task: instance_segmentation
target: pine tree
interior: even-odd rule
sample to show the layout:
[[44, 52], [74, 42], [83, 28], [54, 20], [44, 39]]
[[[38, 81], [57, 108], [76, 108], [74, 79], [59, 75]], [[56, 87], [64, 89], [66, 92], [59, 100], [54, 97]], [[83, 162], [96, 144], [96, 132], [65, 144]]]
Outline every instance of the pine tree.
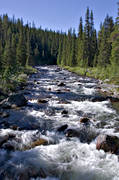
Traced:
[[116, 20], [116, 24], [118, 27], [119, 23], [119, 2], [117, 3], [118, 7], [118, 12]]
[[112, 33], [114, 25], [113, 22], [112, 17], [110, 17], [107, 15], [105, 19], [102, 27], [100, 28], [102, 28], [99, 33], [99, 50], [98, 61], [98, 65], [103, 67], [107, 67], [110, 63], [111, 49], [111, 42], [109, 41], [111, 33]]
[[30, 31], [28, 28], [27, 32], [27, 36], [26, 49], [26, 66], [33, 65], [32, 60], [32, 52], [30, 38]]
[[84, 55], [83, 57], [84, 53], [84, 41], [83, 36], [84, 38], [83, 31], [83, 23], [82, 18], [81, 16], [80, 21], [78, 32], [77, 48], [77, 63], [79, 66], [83, 66], [83, 61]]
[[5, 71], [6, 67], [9, 71], [9, 73], [10, 71], [12, 75], [14, 67], [13, 55], [14, 57], [12, 50], [12, 45], [11, 40], [8, 40], [6, 43], [3, 56], [3, 67]]
[[62, 53], [62, 43], [60, 39], [58, 52], [57, 63], [59, 65], [61, 65]]
[[115, 29], [114, 30], [111, 34], [111, 39], [110, 37], [112, 44], [112, 48], [111, 55], [110, 59], [112, 67], [112, 74], [114, 75], [118, 74], [116, 75], [119, 75], [119, 2], [118, 5], [118, 15], [116, 19]]
[[26, 65], [26, 46], [24, 36], [23, 31], [21, 28], [20, 33], [17, 49], [16, 54], [16, 58], [19, 65], [24, 66]]
[[76, 37], [75, 30], [73, 30], [72, 40], [71, 47], [71, 53], [70, 66], [76, 66], [77, 65], [76, 52], [77, 48], [76, 47]]
[[2, 72], [2, 67], [3, 63], [2, 52], [2, 44], [0, 40], [0, 75]]
[[88, 7], [87, 9], [85, 22], [84, 33], [84, 66], [88, 65], [89, 67], [91, 63], [90, 60], [91, 62], [90, 55], [90, 12]]
[[67, 44], [67, 37], [65, 33], [63, 40], [63, 46], [62, 55], [61, 64], [62, 66], [66, 66], [66, 58], [67, 58], [66, 54], [66, 50], [67, 46], [66, 48]]

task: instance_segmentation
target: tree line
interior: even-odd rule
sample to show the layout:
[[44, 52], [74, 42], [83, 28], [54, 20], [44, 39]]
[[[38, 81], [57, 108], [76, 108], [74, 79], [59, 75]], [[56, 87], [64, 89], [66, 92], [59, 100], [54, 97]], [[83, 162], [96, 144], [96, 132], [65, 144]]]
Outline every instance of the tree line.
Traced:
[[[84, 68], [92, 67], [96, 67], [99, 69], [103, 68], [107, 73], [111, 73], [108, 71], [111, 71], [112, 75], [116, 75], [117, 73], [119, 76], [119, 7], [118, 9], [118, 15], [116, 19], [116, 22], [113, 21], [113, 18], [108, 15], [105, 18], [103, 23], [101, 23], [99, 32], [96, 32], [96, 30], [94, 27], [94, 19], [92, 9], [91, 12], [89, 8], [87, 8], [85, 19], [85, 23], [83, 26], [83, 21], [81, 16], [79, 25], [78, 34], [79, 35], [76, 35], [75, 30], [70, 29], [67, 35], [63, 36], [63, 37], [64, 38], [59, 40], [59, 47], [57, 60], [57, 64], [63, 66], [67, 66], [74, 67], [76, 66]], [[119, 6], [119, 2], [118, 5]]]
[[0, 77], [5, 78], [10, 77], [15, 74], [16, 74], [22, 70], [22, 68], [29, 66], [48, 64], [57, 64], [63, 66], [67, 66], [74, 67], [76, 66], [85, 68], [90, 67], [104, 68], [107, 72], [110, 68], [114, 75], [118, 74], [119, 62], [119, 7], [118, 10], [118, 14], [115, 22], [114, 23], [113, 18], [107, 15], [103, 23], [101, 23], [99, 32], [97, 32], [94, 26], [94, 22], [93, 11], [87, 8], [85, 19], [85, 23], [83, 25], [83, 20], [81, 16], [78, 30], [78, 34], [76, 34], [75, 30], [70, 28], [67, 33], [59, 32], [54, 31], [35, 27], [34, 22], [32, 25], [28, 23], [25, 26], [22, 19], [9, 18], [7, 14], [0, 16]]
[[14, 75], [18, 73], [24, 68], [28, 66], [40, 65], [45, 64], [56, 64], [59, 44], [59, 40], [60, 36], [60, 32], [56, 32], [49, 30], [45, 29], [44, 31], [40, 26], [40, 28], [36, 28], [34, 24], [34, 22], [32, 25], [28, 23], [25, 26], [22, 19], [9, 18], [7, 14], [0, 16], [0, 73], [3, 79]]

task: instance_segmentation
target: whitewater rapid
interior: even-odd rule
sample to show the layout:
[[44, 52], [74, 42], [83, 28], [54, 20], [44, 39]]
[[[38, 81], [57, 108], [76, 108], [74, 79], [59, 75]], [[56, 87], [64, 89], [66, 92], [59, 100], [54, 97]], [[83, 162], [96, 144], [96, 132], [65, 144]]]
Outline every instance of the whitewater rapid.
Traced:
[[[9, 128], [1, 128], [0, 132], [0, 136], [4, 136], [10, 134], [15, 135], [17, 140], [11, 138], [8, 142], [15, 146], [15, 151], [9, 151], [2, 148], [0, 151], [0, 178], [2, 179], [5, 172], [8, 179], [16, 180], [21, 172], [29, 171], [29, 169], [34, 170], [38, 172], [42, 169], [45, 173], [47, 177], [30, 177], [30, 180], [119, 180], [119, 164], [117, 155], [106, 153], [102, 150], [96, 150], [96, 138], [89, 143], [85, 142], [82, 143], [78, 137], [74, 137], [67, 139], [64, 133], [57, 132], [57, 130], [61, 125], [67, 124], [69, 128], [78, 129], [80, 130], [84, 128], [84, 133], [107, 134], [115, 135], [119, 137], [119, 132], [114, 130], [119, 124], [119, 114], [112, 106], [110, 100], [98, 101], [91, 101], [91, 97], [99, 94], [97, 86], [98, 86], [98, 81], [94, 79], [79, 76], [65, 70], [61, 70], [56, 66], [45, 66], [43, 67], [37, 67], [38, 72], [29, 78], [29, 84], [26, 90], [30, 93], [25, 95], [28, 100], [28, 105], [20, 110], [15, 112], [11, 109], [10, 113], [10, 117], [6, 119], [12, 124], [22, 125], [22, 130], [13, 130]], [[50, 143], [45, 146], [43, 145], [34, 147], [34, 148], [23, 150], [25, 147], [29, 147], [31, 142], [40, 137], [44, 138]], [[81, 117], [90, 117], [90, 125], [85, 128], [80, 122]], [[47, 100], [47, 104], [38, 104], [38, 98], [43, 98]], [[63, 86], [58, 86], [62, 81], [65, 85]], [[67, 111], [67, 115], [62, 113], [63, 110]]]

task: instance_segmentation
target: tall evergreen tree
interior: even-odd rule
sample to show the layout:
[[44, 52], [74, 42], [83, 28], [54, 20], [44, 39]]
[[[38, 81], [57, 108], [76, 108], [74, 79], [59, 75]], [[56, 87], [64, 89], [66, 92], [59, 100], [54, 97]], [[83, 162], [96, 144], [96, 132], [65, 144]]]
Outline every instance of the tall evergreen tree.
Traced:
[[77, 49], [76, 44], [76, 37], [75, 30], [73, 30], [72, 40], [71, 47], [71, 53], [70, 66], [76, 66], [77, 64], [76, 53]]
[[116, 22], [114, 30], [111, 34], [112, 49], [111, 54], [110, 60], [111, 62], [113, 75], [118, 74], [119, 76], [119, 1], [118, 3], [118, 14], [116, 20]]
[[26, 43], [24, 38], [23, 29], [22, 30], [21, 28], [20, 33], [17, 49], [16, 54], [17, 63], [18, 61], [19, 65], [24, 66], [26, 65]]
[[107, 67], [108, 64], [110, 64], [111, 47], [111, 42], [109, 41], [111, 33], [112, 33], [114, 25], [112, 18], [113, 17], [109, 17], [108, 14], [105, 19], [101, 30], [99, 36], [99, 50], [98, 61], [98, 65], [103, 67]]
[[84, 43], [83, 39], [84, 41], [83, 36], [84, 38], [83, 31], [83, 23], [82, 18], [81, 16], [80, 21], [78, 32], [78, 37], [77, 44], [78, 42], [77, 47], [77, 63], [79, 66], [83, 66], [83, 60], [84, 56], [83, 58], [84, 52]]

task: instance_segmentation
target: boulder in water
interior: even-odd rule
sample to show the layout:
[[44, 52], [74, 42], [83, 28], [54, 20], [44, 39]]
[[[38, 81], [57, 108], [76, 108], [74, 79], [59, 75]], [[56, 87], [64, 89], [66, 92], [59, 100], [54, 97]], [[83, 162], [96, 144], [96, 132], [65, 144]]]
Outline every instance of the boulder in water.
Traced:
[[1, 147], [3, 143], [4, 144], [9, 138], [9, 136], [7, 135], [0, 137], [0, 145]]
[[91, 97], [90, 100], [93, 102], [101, 102], [107, 100], [108, 98], [101, 96], [93, 96], [95, 97]]
[[90, 122], [90, 119], [86, 117], [84, 117], [80, 119], [80, 123], [82, 123], [86, 124]]
[[99, 150], [101, 149], [105, 151], [106, 152], [117, 153], [117, 152], [119, 148], [119, 138], [117, 136], [103, 135], [99, 135], [97, 138], [97, 140], [96, 149]]
[[68, 127], [68, 125], [66, 124], [61, 126], [56, 130], [59, 132], [64, 132]]
[[45, 99], [38, 99], [38, 103], [41, 104], [47, 103], [49, 101]]
[[60, 99], [58, 103], [59, 104], [70, 104], [70, 102], [64, 99]]
[[65, 132], [66, 137], [69, 138], [75, 137], [79, 138], [82, 143], [89, 143], [93, 141], [97, 136], [97, 132], [90, 128], [84, 127], [79, 129], [78, 128], [76, 129], [67, 129]]
[[60, 87], [62, 87], [66, 85], [62, 82], [61, 82], [57, 85]]
[[2, 145], [2, 149], [3, 148], [10, 151], [14, 151], [15, 150], [15, 146], [9, 142], [5, 143]]
[[48, 141], [45, 139], [41, 138], [35, 141], [31, 144], [31, 148], [33, 148], [37, 146], [44, 145], [48, 145]]
[[13, 106], [18, 107], [25, 106], [27, 103], [27, 101], [23, 94], [18, 94], [20, 93], [12, 95], [8, 98], [6, 99], [2, 102], [2, 107], [5, 108], [9, 108]]
[[79, 131], [75, 129], [67, 129], [65, 132], [66, 137], [79, 137]]
[[66, 115], [68, 114], [68, 111], [67, 110], [63, 110], [61, 113], [61, 114]]

